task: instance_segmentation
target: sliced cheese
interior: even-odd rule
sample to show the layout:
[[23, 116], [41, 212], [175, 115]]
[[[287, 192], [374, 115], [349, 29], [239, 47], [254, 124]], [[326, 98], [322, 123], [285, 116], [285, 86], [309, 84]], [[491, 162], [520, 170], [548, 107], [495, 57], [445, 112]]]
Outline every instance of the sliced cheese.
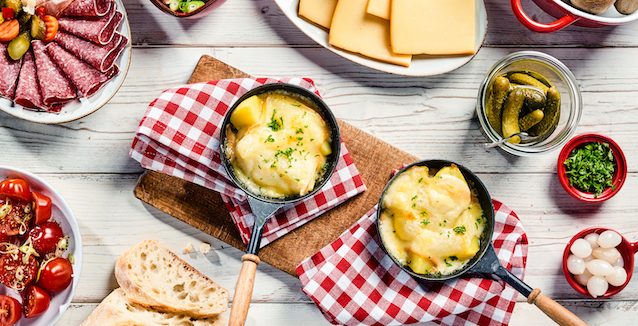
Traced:
[[381, 18], [366, 13], [366, 9], [368, 0], [339, 0], [336, 6], [330, 29], [329, 38], [329, 43], [334, 46], [345, 50], [361, 54], [375, 59], [392, 63], [404, 66], [410, 66], [411, 55], [399, 54], [393, 53], [390, 44], [390, 22]]
[[316, 24], [329, 29], [330, 27], [333, 15], [337, 2], [337, 0], [300, 0], [299, 7], [299, 15], [304, 18]]
[[462, 54], [475, 54], [475, 0], [391, 0], [391, 39], [392, 49], [395, 53], [412, 54], [447, 55]]
[[390, 20], [391, 0], [369, 0], [366, 12], [368, 13], [387, 20]]

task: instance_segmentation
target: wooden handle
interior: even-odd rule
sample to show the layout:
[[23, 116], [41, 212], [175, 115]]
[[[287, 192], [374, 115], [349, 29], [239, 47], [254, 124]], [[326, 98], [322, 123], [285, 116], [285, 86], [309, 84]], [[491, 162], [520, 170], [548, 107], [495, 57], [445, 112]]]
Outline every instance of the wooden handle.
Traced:
[[555, 301], [540, 293], [540, 289], [536, 288], [532, 292], [528, 297], [528, 303], [534, 304], [542, 311], [559, 325], [564, 326], [587, 326], [587, 324], [570, 311]]
[[232, 303], [229, 321], [229, 326], [243, 326], [245, 323], [252, 295], [257, 265], [261, 262], [258, 256], [250, 254], [245, 254], [242, 258], [243, 263], [236, 286]]

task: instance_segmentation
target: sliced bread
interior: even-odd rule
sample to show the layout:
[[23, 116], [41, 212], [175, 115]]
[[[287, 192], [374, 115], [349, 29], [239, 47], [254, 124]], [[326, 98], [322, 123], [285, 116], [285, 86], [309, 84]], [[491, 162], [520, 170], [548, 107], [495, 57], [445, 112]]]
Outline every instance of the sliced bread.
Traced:
[[162, 311], [186, 314], [195, 318], [204, 318], [214, 316], [227, 310], [229, 296], [228, 291], [217, 284], [188, 264], [166, 248], [158, 240], [145, 240], [132, 247], [120, 256], [116, 263], [115, 270], [116, 279], [129, 300], [135, 303]]
[[166, 326], [222, 326], [226, 324], [226, 319], [221, 316], [212, 317], [201, 319], [194, 319], [183, 314], [169, 313], [159, 312], [155, 310], [138, 305], [127, 299], [123, 290], [118, 288], [106, 297], [90, 315], [80, 326], [155, 326], [159, 325]]

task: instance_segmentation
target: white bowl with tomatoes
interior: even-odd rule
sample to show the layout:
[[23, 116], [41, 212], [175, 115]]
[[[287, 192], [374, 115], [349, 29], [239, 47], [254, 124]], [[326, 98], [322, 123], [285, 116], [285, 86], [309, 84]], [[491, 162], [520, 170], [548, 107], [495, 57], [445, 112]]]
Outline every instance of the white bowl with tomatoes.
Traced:
[[82, 262], [82, 244], [77, 222], [69, 206], [56, 190], [41, 178], [26, 171], [5, 166], [0, 166], [0, 312], [0, 326], [51, 326], [58, 320], [70, 303], [79, 280]]

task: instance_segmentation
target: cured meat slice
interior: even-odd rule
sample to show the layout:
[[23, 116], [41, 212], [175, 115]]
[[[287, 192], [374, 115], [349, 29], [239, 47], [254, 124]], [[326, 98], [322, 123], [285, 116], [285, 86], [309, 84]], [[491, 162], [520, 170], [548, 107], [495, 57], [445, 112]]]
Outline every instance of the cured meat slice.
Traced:
[[62, 13], [63, 16], [103, 16], [107, 14], [111, 5], [111, 0], [74, 0]]
[[21, 60], [15, 61], [8, 56], [7, 49], [8, 43], [0, 42], [0, 96], [7, 98], [12, 100], [14, 98], [16, 86], [20, 70], [21, 64]]
[[14, 102], [26, 108], [45, 110], [47, 109], [43, 102], [39, 84], [37, 78], [35, 62], [31, 50], [25, 53], [16, 90]]
[[88, 97], [100, 90], [113, 76], [120, 72], [115, 64], [109, 71], [102, 73], [87, 63], [81, 60], [54, 42], [46, 44], [47, 51], [66, 75], [70, 78], [77, 88], [81, 96]]
[[58, 18], [61, 14], [74, 0], [28, 0], [22, 2], [25, 7], [37, 8], [44, 7], [46, 11], [46, 14], [54, 16]]
[[60, 17], [58, 20], [60, 29], [77, 36], [99, 44], [105, 45], [110, 42], [123, 19], [123, 14], [115, 9], [115, 5], [113, 1], [111, 7], [109, 14], [102, 17]]
[[67, 77], [47, 53], [45, 44], [38, 40], [31, 42], [35, 59], [37, 75], [44, 105], [49, 106], [56, 104], [60, 104], [68, 102], [75, 98], [77, 90], [75, 86]]
[[58, 31], [55, 38], [55, 42], [56, 42], [79, 58], [85, 61], [95, 68], [103, 72], [109, 70], [113, 65], [115, 61], [126, 47], [128, 43], [128, 39], [117, 32], [111, 41], [106, 45], [100, 45], [72, 35], [62, 31]]

